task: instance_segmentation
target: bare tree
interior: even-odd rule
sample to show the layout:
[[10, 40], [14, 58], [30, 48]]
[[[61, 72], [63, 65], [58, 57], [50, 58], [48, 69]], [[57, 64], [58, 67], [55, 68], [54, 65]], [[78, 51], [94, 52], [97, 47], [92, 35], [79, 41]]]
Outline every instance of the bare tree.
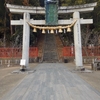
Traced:
[[100, 39], [99, 41], [100, 37], [100, 33], [94, 30], [88, 30], [87, 32], [85, 28], [83, 31], [82, 29], [82, 45], [87, 57], [88, 57], [88, 54], [87, 49], [89, 46], [90, 45], [96, 46], [100, 45]]

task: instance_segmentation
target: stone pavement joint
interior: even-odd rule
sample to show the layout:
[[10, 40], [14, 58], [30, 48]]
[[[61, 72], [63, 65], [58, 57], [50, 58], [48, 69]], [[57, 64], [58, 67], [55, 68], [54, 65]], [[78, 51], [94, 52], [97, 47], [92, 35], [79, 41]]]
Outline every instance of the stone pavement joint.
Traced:
[[24, 79], [3, 98], [0, 100], [100, 100], [100, 93], [93, 88], [87, 83], [83, 80], [77, 75], [74, 73], [70, 72], [64, 64], [58, 63], [42, 63], [37, 65], [34, 70], [36, 70], [35, 73], [28, 74]]

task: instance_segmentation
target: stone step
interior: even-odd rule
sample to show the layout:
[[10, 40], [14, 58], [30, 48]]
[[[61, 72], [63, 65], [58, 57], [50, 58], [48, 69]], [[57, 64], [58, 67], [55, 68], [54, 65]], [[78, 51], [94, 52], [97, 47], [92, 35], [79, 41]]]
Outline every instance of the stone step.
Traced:
[[62, 62], [63, 57], [62, 56], [62, 52], [63, 44], [58, 34], [55, 36], [57, 51], [58, 52], [58, 56], [59, 62]]
[[39, 51], [38, 52], [38, 56], [41, 61], [42, 61], [43, 55], [43, 51], [44, 43], [44, 39], [45, 35], [43, 34], [41, 34], [40, 38], [38, 40], [37, 46]]
[[53, 34], [42, 34], [38, 40], [37, 46], [39, 50], [38, 54], [41, 61], [42, 63], [42, 61], [45, 62], [58, 62], [58, 61], [62, 62], [62, 51], [63, 45], [61, 40], [58, 34], [57, 35]]
[[45, 37], [44, 50], [43, 58], [43, 62], [58, 62], [58, 56], [56, 48], [57, 50], [56, 45], [55, 41], [56, 43], [55, 39], [55, 35], [53, 34], [46, 34]]

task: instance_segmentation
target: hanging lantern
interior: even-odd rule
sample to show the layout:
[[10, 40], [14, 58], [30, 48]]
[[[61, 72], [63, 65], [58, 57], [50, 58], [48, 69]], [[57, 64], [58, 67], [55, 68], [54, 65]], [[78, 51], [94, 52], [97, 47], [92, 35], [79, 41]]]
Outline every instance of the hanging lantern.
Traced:
[[67, 32], [71, 32], [71, 28], [69, 26], [67, 29]]
[[52, 28], [50, 33], [54, 33], [54, 30]]
[[42, 33], [45, 33], [45, 30], [43, 28]]
[[35, 29], [34, 27], [33, 32], [37, 32], [36, 27]]
[[61, 28], [59, 29], [59, 33], [62, 33], [63, 32]]

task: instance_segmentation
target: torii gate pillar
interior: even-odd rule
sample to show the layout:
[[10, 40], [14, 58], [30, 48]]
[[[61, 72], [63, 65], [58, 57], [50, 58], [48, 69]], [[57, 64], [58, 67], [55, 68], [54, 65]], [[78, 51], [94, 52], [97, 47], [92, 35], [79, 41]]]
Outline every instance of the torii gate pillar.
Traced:
[[77, 69], [79, 69], [83, 68], [83, 64], [82, 55], [82, 50], [81, 37], [81, 28], [80, 24], [81, 26], [80, 21], [80, 13], [78, 12], [74, 12], [73, 15], [73, 19], [76, 20], [77, 20], [74, 26], [74, 40], [75, 54], [75, 61]]
[[30, 27], [27, 22], [28, 21], [30, 20], [30, 14], [26, 12], [25, 12], [23, 16], [24, 16], [23, 25], [23, 44], [21, 45], [23, 45], [22, 49], [23, 47], [22, 52], [22, 61], [25, 60], [25, 67], [28, 68], [29, 60], [29, 45], [30, 41], [29, 43], [30, 37]]

